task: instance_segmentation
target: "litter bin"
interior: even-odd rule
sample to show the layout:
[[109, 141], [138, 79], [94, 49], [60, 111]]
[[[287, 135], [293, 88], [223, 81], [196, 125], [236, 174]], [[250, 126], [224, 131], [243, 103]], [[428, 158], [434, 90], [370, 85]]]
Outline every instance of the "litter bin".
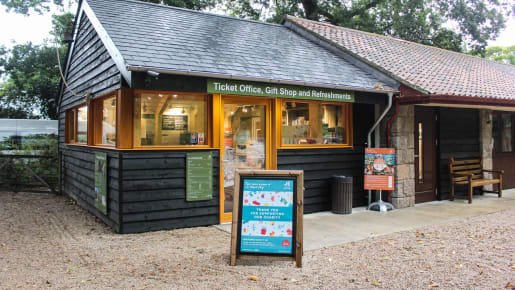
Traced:
[[332, 212], [338, 214], [351, 214], [352, 212], [353, 184], [352, 186], [353, 181], [353, 177], [339, 176], [333, 176], [332, 195]]

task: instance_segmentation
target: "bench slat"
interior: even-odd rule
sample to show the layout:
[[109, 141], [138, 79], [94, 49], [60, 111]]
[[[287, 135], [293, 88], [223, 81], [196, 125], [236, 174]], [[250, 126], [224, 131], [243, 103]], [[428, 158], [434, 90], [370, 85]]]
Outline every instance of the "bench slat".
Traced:
[[458, 171], [470, 169], [474, 169], [481, 168], [481, 164], [477, 163], [479, 164], [466, 165], [456, 166], [451, 165], [451, 168], [452, 172], [456, 172]]
[[474, 159], [472, 160], [465, 160], [455, 161], [452, 163], [450, 164], [455, 165], [463, 165], [468, 164], [479, 163], [482, 161], [479, 159]]
[[479, 179], [481, 180], [476, 180], [472, 181], [472, 185], [473, 187], [487, 185], [491, 184], [495, 184], [500, 183], [500, 180], [498, 179]]
[[[462, 176], [464, 177], [459, 177], [453, 178], [453, 181], [456, 182], [462, 181], [466, 181], [467, 184], [468, 182], [468, 176]], [[472, 178], [474, 180], [478, 179], [482, 179], [483, 177], [479, 175], [473, 175]]]

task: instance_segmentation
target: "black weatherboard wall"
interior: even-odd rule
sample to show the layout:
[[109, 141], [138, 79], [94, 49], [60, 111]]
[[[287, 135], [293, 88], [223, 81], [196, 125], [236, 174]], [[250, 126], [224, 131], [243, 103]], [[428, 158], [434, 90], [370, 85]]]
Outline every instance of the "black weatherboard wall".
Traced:
[[[119, 180], [119, 167], [120, 157], [118, 152], [82, 146], [69, 146], [64, 143], [65, 116], [66, 110], [80, 104], [85, 103], [85, 98], [82, 94], [86, 92], [93, 98], [115, 90], [121, 87], [121, 75], [99, 37], [87, 17], [83, 15], [79, 23], [79, 28], [74, 47], [69, 63], [70, 68], [67, 74], [67, 82], [77, 95], [73, 95], [67, 88], [63, 92], [59, 110], [59, 147], [61, 155], [61, 186], [64, 193], [72, 197], [84, 208], [102, 220], [118, 232], [120, 228], [119, 201]], [[95, 152], [106, 152], [109, 158], [108, 169], [108, 214], [106, 217], [96, 209], [94, 205], [95, 194], [94, 187], [94, 166]]]
[[206, 201], [186, 202], [186, 154], [193, 151], [156, 151], [126, 152], [122, 153], [122, 183], [123, 189], [121, 209], [123, 214], [120, 233], [133, 233], [157, 230], [218, 224], [219, 220], [219, 150], [211, 150], [213, 157], [213, 199]]
[[[450, 192], [448, 162], [449, 158], [462, 159], [480, 158], [480, 138], [479, 111], [474, 109], [466, 109], [440, 108], [439, 113], [439, 161], [440, 199], [448, 199]], [[455, 191], [459, 192], [464, 191], [465, 187], [458, 186]]]

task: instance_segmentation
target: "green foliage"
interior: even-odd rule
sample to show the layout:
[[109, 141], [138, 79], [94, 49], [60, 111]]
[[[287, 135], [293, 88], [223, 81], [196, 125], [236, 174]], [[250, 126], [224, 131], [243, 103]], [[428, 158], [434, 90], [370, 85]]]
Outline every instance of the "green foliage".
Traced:
[[[33, 116], [35, 111], [45, 118], [57, 119], [57, 103], [60, 85], [60, 76], [57, 64], [57, 55], [54, 43], [48, 43], [41, 45], [34, 45], [30, 43], [20, 44], [16, 45], [9, 50], [5, 49], [0, 50], [0, 77], [4, 77], [6, 81], [0, 85], [0, 98], [1, 112], [9, 116], [13, 114], [17, 117], [24, 116], [29, 117]], [[66, 53], [66, 48], [62, 43], [63, 34], [65, 29], [73, 23], [74, 16], [67, 12], [66, 14], [53, 16], [53, 25], [57, 35], [58, 42], [60, 45], [59, 52], [63, 64]]]
[[214, 7], [216, 5], [217, 1], [218, 0], [140, 0], [140, 1], [166, 5], [184, 8], [196, 10], [202, 10], [208, 8]]
[[488, 47], [486, 50], [485, 57], [488, 59], [499, 62], [507, 64], [515, 65], [515, 45], [507, 47], [493, 46], [495, 47]]
[[32, 12], [35, 12], [41, 14], [50, 10], [50, 6], [52, 3], [59, 6], [63, 6], [63, 0], [52, 0], [54, 1], [48, 0], [0, 0], [0, 4], [4, 5], [7, 11], [13, 11], [21, 14], [28, 15]]

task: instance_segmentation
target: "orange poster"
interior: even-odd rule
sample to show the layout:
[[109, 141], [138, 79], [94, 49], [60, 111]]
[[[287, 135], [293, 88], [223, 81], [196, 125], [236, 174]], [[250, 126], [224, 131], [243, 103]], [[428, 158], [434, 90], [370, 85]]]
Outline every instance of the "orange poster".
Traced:
[[364, 188], [367, 190], [394, 190], [395, 157], [395, 148], [366, 148], [365, 153], [365, 173]]

